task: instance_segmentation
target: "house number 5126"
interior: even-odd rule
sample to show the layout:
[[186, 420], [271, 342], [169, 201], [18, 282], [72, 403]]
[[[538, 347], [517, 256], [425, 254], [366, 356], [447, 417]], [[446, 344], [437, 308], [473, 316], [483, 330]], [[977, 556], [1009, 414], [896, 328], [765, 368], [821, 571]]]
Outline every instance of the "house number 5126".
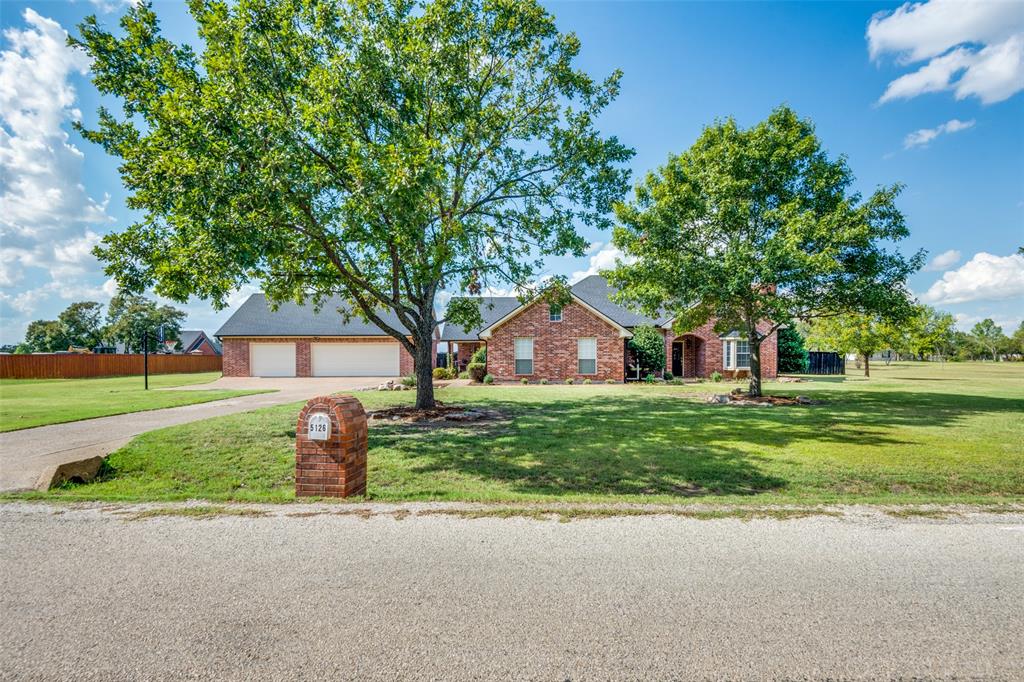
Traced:
[[327, 414], [320, 413], [309, 416], [307, 426], [307, 435], [310, 440], [327, 440], [330, 438], [331, 422]]

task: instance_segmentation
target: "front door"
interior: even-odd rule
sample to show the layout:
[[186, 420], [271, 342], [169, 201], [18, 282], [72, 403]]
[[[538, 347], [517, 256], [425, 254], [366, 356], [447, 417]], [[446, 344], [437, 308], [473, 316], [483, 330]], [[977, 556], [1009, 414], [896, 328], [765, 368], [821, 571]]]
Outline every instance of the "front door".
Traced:
[[683, 346], [681, 342], [672, 342], [671, 361], [672, 373], [674, 377], [683, 377], [683, 367], [682, 358]]

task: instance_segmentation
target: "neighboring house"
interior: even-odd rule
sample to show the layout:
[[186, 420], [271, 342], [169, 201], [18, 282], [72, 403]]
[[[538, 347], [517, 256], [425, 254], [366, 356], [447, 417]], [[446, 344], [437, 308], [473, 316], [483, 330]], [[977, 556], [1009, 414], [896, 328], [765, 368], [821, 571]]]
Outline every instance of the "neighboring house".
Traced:
[[182, 330], [179, 335], [179, 339], [181, 346], [181, 351], [174, 350], [178, 346], [178, 341], [169, 341], [165, 342], [165, 346], [172, 352], [182, 354], [205, 355], [221, 355], [221, 348], [220, 343], [206, 335], [204, 331], [200, 330]]
[[[267, 376], [271, 377], [354, 376], [395, 377], [413, 374], [413, 358], [398, 341], [375, 326], [354, 316], [347, 320], [342, 312], [350, 309], [341, 298], [327, 299], [318, 313], [312, 306], [301, 306], [291, 302], [282, 303], [277, 310], [272, 310], [263, 294], [252, 294], [215, 334], [222, 344], [224, 376]], [[392, 311], [381, 311], [380, 316], [388, 324], [401, 331], [407, 331]], [[431, 356], [436, 356], [436, 343]]]
[[[523, 305], [514, 297], [482, 298], [480, 308], [484, 323], [479, 329], [468, 329], [446, 324], [441, 336], [441, 341], [458, 344], [460, 362], [481, 345], [487, 345], [488, 372], [499, 380], [517, 380], [524, 377], [533, 380], [563, 381], [568, 378], [617, 381], [636, 376], [627, 342], [634, 327], [649, 324], [660, 329], [665, 340], [666, 364], [664, 371], [679, 377], [709, 377], [715, 370], [727, 376], [743, 376], [749, 372], [749, 350], [747, 341], [737, 331], [721, 335], [713, 332], [714, 321], [679, 335], [672, 330], [672, 319], [667, 317], [655, 319], [636, 313], [613, 302], [610, 295], [614, 292], [603, 277], [594, 275], [586, 278], [571, 287], [572, 301], [559, 310], [540, 300]], [[777, 334], [772, 334], [761, 346], [762, 377], [773, 378], [777, 375]]]

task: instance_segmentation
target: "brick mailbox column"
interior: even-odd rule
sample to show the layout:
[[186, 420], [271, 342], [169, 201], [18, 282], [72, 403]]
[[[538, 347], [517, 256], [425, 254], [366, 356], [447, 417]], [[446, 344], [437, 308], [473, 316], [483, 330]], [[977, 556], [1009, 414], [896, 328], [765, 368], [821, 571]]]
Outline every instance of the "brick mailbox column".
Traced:
[[299, 414], [296, 431], [296, 496], [343, 497], [366, 494], [367, 441], [367, 416], [360, 402], [351, 396], [323, 396], [310, 399]]

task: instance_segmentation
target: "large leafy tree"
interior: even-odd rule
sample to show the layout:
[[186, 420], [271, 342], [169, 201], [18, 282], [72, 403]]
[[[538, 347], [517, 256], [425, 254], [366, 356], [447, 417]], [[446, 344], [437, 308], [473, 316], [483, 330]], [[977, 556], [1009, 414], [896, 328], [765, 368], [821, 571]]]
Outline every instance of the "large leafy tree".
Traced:
[[993, 361], [997, 361], [999, 352], [1003, 347], [1007, 345], [1007, 338], [1004, 333], [1002, 328], [995, 323], [992, 319], [986, 318], [980, 322], [976, 323], [970, 332], [972, 336], [980, 346], [988, 350]]
[[160, 305], [146, 297], [125, 292], [120, 292], [112, 298], [108, 308], [107, 319], [108, 323], [104, 330], [104, 335], [111, 340], [124, 343], [126, 352], [144, 351], [143, 339], [147, 339], [148, 352], [155, 352], [162, 347], [158, 337], [162, 329], [164, 340], [176, 340], [180, 338], [180, 329], [187, 313], [168, 305]]
[[904, 279], [922, 265], [923, 253], [907, 258], [885, 246], [908, 236], [903, 216], [895, 205], [900, 186], [881, 188], [866, 198], [851, 190], [854, 177], [844, 157], [829, 158], [810, 122], [783, 105], [758, 125], [743, 130], [731, 118], [706, 128], [690, 150], [673, 157], [637, 187], [634, 201], [618, 206], [614, 242], [633, 262], [623, 262], [609, 275], [624, 302], [633, 302], [650, 314], [666, 309], [675, 315], [675, 329], [681, 332], [715, 319], [717, 331], [740, 330], [750, 343], [750, 394], [761, 395], [761, 343], [779, 328], [793, 322], [856, 312], [900, 318], [909, 308]]
[[38, 320], [30, 323], [26, 329], [25, 344], [30, 352], [52, 352], [68, 350], [70, 343], [64, 328], [58, 320]]
[[[96, 87], [122, 101], [124, 116], [101, 110], [98, 128], [84, 134], [122, 160], [122, 179], [145, 218], [124, 232], [107, 237], [98, 252], [120, 284], [137, 291], [149, 286], [178, 301], [195, 294], [219, 304], [240, 284], [259, 279], [272, 300], [320, 303], [329, 295], [342, 294], [350, 305], [340, 313], [360, 315], [399, 341], [416, 358], [418, 407], [432, 407], [431, 340], [436, 325], [435, 297], [443, 287], [474, 293], [491, 284], [520, 286], [531, 280], [547, 254], [583, 254], [586, 244], [576, 226], [610, 227], [611, 205], [625, 192], [631, 149], [596, 132], [594, 120], [618, 92], [620, 73], [598, 82], [572, 65], [581, 47], [575, 35], [559, 33], [551, 16], [532, 0], [191, 0], [190, 6], [203, 46], [197, 50], [162, 37], [153, 10], [144, 4], [127, 12], [117, 36], [87, 18], [76, 43], [91, 54]], [[449, 310], [448, 319], [468, 327], [480, 323], [478, 304], [462, 297]], [[382, 311], [392, 311], [399, 324], [390, 324]]]
[[897, 337], [893, 340], [897, 350], [907, 352], [922, 360], [933, 354], [944, 358], [949, 354], [954, 344], [953, 334], [955, 326], [955, 319], [951, 313], [939, 311], [927, 305], [915, 305], [912, 314], [900, 328]]
[[810, 326], [806, 342], [816, 349], [848, 353], [855, 353], [863, 360], [865, 377], [870, 378], [870, 356], [879, 351], [892, 347], [894, 338], [899, 332], [899, 328], [881, 317], [863, 314], [847, 314], [816, 319]]
[[71, 303], [57, 318], [62, 327], [71, 345], [91, 348], [101, 342], [102, 332], [102, 306], [99, 302], [83, 301]]

